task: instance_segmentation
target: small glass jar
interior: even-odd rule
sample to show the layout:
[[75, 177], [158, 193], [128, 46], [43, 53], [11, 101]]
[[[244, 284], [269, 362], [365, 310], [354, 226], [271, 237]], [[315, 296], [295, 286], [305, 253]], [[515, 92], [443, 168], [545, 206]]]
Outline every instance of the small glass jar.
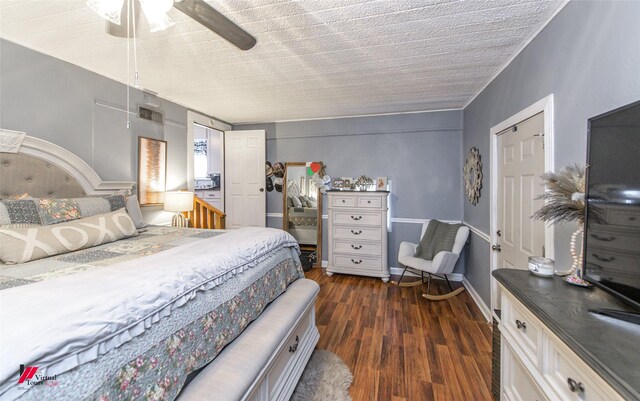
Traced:
[[537, 256], [533, 256], [528, 258], [528, 267], [531, 272], [536, 275], [544, 277], [553, 277], [555, 268], [555, 263], [553, 259], [546, 258]]

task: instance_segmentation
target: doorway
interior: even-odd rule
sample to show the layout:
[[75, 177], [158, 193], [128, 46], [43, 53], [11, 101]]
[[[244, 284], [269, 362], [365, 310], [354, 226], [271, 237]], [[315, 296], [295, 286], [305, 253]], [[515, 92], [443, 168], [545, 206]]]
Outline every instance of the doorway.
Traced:
[[[554, 258], [553, 227], [546, 226], [543, 222], [531, 220], [531, 215], [542, 205], [542, 201], [535, 199], [545, 191], [540, 177], [544, 172], [553, 170], [553, 95], [550, 95], [492, 128], [491, 137], [491, 270], [504, 267], [526, 269], [528, 256], [541, 256]], [[500, 309], [499, 288], [496, 281], [491, 277], [491, 295], [492, 310]]]

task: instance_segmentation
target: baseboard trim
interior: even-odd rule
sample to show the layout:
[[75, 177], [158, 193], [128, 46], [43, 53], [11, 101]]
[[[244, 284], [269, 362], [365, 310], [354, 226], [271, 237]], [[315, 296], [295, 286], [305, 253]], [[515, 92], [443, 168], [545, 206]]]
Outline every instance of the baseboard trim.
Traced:
[[474, 301], [487, 321], [487, 323], [491, 321], [492, 314], [490, 309], [484, 302], [475, 289], [471, 284], [466, 277], [462, 276], [462, 284], [465, 286], [471, 297]]

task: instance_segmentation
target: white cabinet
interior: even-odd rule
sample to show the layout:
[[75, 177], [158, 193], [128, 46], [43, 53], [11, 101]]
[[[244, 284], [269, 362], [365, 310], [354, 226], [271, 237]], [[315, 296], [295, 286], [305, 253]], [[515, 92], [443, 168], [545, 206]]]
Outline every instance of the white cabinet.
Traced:
[[387, 232], [387, 218], [388, 208], [387, 204], [388, 192], [361, 192], [329, 191], [328, 196], [328, 259], [327, 274], [340, 273], [379, 277], [386, 283], [389, 279]]
[[197, 196], [218, 209], [219, 210], [224, 212], [221, 191], [219, 190], [195, 190], [195, 196]]
[[621, 401], [625, 399], [618, 393], [577, 355], [560, 339], [507, 290], [501, 286], [502, 319], [500, 323], [501, 341], [501, 400], [594, 401]]

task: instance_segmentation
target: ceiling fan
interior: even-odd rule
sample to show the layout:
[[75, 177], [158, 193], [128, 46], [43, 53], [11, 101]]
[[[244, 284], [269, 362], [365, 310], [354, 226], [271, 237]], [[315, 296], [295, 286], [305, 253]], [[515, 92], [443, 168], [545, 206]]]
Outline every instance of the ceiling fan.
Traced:
[[106, 19], [106, 32], [114, 36], [123, 37], [133, 37], [141, 11], [146, 18], [151, 32], [163, 30], [174, 24], [167, 12], [174, 7], [242, 50], [250, 50], [256, 43], [256, 39], [203, 0], [87, 0], [87, 6]]

